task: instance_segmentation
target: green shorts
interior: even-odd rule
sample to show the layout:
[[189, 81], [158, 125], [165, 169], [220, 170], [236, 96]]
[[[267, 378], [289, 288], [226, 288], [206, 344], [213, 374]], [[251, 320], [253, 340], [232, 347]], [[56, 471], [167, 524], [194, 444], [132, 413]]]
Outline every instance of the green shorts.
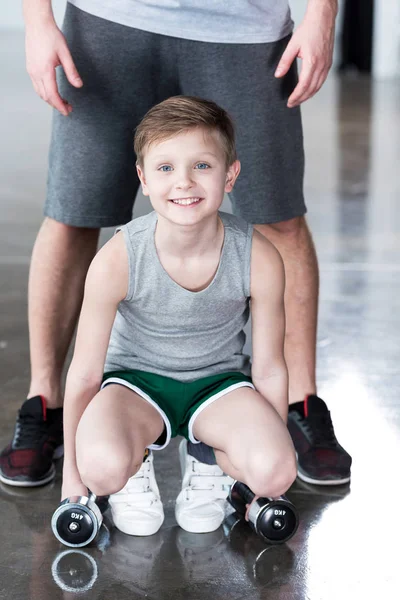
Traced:
[[174, 379], [138, 370], [108, 372], [104, 374], [101, 389], [110, 384], [118, 384], [127, 387], [139, 395], [153, 406], [160, 414], [165, 424], [164, 435], [148, 448], [152, 449], [161, 449], [167, 446], [171, 438], [180, 435], [195, 443], [200, 443], [193, 435], [193, 427], [195, 420], [204, 408], [229, 392], [241, 387], [249, 387], [254, 388], [250, 377], [238, 372], [229, 372], [199, 379], [188, 383], [184, 383]]

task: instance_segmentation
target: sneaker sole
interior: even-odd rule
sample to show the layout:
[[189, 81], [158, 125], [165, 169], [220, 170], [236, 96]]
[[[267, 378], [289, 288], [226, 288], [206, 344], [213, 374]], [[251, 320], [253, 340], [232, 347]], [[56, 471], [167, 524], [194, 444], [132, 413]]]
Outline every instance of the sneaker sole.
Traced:
[[351, 478], [351, 476], [338, 480], [316, 480], [306, 476], [298, 471], [297, 476], [303, 481], [314, 485], [327, 486], [336, 486], [346, 484], [350, 482]]
[[314, 484], [312, 485], [329, 486], [342, 485], [350, 482], [351, 476], [341, 479], [329, 480], [320, 480], [314, 479], [306, 475], [299, 469], [297, 471], [297, 475], [299, 479], [307, 483]]
[[[0, 472], [0, 481], [10, 486], [19, 487], [39, 487], [47, 484], [51, 482], [54, 478], [56, 474], [54, 463], [51, 468], [45, 476], [39, 480], [21, 480], [8, 478]], [[60, 445], [54, 452], [53, 457], [54, 460], [57, 460], [63, 457], [64, 453], [64, 446]]]
[[53, 464], [50, 470], [42, 479], [38, 480], [18, 480], [5, 477], [0, 471], [0, 481], [10, 486], [19, 487], [39, 487], [51, 482], [54, 478], [56, 474], [56, 470]]
[[192, 519], [190, 522], [190, 525], [187, 525], [182, 517], [177, 518], [175, 514], [178, 525], [184, 530], [189, 533], [200, 534], [204, 534], [213, 532], [220, 528], [225, 518], [225, 515], [217, 520], [215, 519], [211, 525], [209, 520], [205, 526], [200, 523], [196, 523], [194, 526]]
[[[159, 531], [164, 521], [164, 514], [162, 519], [155, 528], [154, 524], [152, 527], [148, 526], [140, 526], [140, 523], [137, 523], [133, 526], [129, 526], [129, 523], [124, 524], [118, 522], [118, 517], [116, 518], [113, 514], [113, 521], [116, 528], [123, 533], [129, 535], [141, 537], [153, 535]], [[112, 513], [112, 507], [111, 510]]]

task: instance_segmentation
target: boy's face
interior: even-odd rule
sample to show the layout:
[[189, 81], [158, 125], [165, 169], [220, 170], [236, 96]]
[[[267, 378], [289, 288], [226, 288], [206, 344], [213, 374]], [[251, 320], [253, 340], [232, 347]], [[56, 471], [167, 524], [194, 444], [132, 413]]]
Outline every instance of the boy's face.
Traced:
[[200, 128], [195, 128], [150, 146], [145, 153], [143, 167], [137, 166], [138, 174], [142, 184], [143, 194], [149, 196], [153, 207], [160, 215], [177, 224], [188, 225], [197, 223], [218, 210], [223, 200], [224, 192], [230, 192], [240, 171], [240, 164], [237, 160], [227, 169], [225, 155], [218, 132], [209, 132]]

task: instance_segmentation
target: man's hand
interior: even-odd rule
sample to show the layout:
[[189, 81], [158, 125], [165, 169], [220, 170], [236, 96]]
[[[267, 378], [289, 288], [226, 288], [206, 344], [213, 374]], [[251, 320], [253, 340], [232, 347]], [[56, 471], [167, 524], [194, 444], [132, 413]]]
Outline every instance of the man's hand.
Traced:
[[75, 87], [80, 88], [83, 83], [75, 66], [64, 36], [54, 21], [51, 20], [43, 24], [27, 27], [26, 36], [26, 66], [36, 92], [41, 98], [65, 116], [69, 115], [73, 107], [59, 95], [56, 79], [56, 67], [62, 64], [68, 81]]
[[288, 72], [291, 65], [297, 57], [303, 59], [298, 83], [288, 100], [287, 106], [290, 108], [299, 105], [310, 98], [320, 89], [327, 77], [332, 61], [336, 12], [335, 7], [335, 2], [332, 2], [333, 6], [321, 6], [321, 2], [317, 5], [311, 2], [303, 21], [295, 31], [279, 63], [275, 73], [275, 77], [282, 77]]

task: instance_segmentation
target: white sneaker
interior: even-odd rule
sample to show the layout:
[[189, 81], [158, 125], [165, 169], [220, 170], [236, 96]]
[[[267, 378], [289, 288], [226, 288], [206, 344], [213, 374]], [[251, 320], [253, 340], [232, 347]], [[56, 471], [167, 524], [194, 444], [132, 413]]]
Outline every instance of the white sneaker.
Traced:
[[225, 517], [227, 505], [227, 498], [233, 479], [222, 472], [218, 465], [209, 465], [202, 463], [187, 453], [187, 443], [184, 439], [180, 444], [179, 451], [182, 476], [182, 489], [176, 500], [175, 509], [175, 516], [178, 523], [184, 530], [193, 533], [205, 533], [214, 531], [221, 525]]
[[138, 472], [132, 477], [128, 481], [122, 490], [117, 493], [110, 495], [109, 501], [115, 526], [121, 531], [130, 535], [143, 536], [147, 536], [155, 534], [160, 528], [164, 520], [164, 513], [159, 491], [155, 477], [152, 452], [147, 456]]

